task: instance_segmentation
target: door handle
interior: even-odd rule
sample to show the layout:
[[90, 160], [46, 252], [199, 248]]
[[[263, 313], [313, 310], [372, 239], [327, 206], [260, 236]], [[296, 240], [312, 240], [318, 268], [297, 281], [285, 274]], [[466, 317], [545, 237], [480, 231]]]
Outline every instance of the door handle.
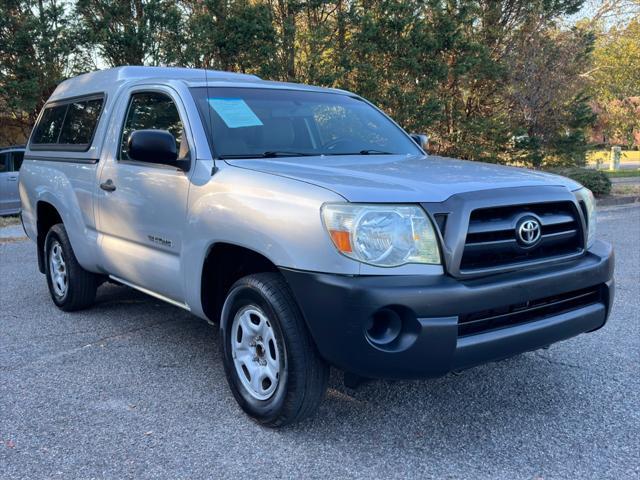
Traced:
[[112, 192], [116, 190], [116, 186], [115, 185], [111, 179], [109, 179], [104, 182], [100, 184], [100, 188], [108, 192]]
[[13, 182], [17, 181], [17, 178], [19, 178], [14, 176], [12, 177], [8, 177], [8, 181], [12, 181]]

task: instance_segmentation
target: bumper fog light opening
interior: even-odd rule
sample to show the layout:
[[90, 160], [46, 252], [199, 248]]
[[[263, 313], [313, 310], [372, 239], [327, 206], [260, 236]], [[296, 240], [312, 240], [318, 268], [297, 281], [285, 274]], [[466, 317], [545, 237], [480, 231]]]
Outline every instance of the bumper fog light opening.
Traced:
[[395, 311], [389, 308], [384, 308], [379, 310], [374, 314], [366, 331], [367, 337], [371, 343], [381, 346], [388, 345], [398, 338], [402, 330], [402, 320], [399, 314]]
[[404, 306], [398, 305], [390, 305], [381, 308], [372, 315], [363, 333], [368, 343], [376, 349], [390, 353], [395, 353], [403, 351], [409, 348], [416, 340], [421, 329], [421, 325], [417, 319], [415, 313], [410, 309]]

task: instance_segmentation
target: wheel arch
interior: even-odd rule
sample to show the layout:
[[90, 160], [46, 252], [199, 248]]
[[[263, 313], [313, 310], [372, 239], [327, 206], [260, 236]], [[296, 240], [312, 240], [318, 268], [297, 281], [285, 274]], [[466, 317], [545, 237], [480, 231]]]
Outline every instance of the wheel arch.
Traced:
[[209, 247], [202, 266], [200, 289], [200, 297], [203, 313], [211, 322], [218, 323], [225, 299], [232, 285], [239, 279], [247, 275], [265, 272], [280, 272], [275, 263], [261, 253], [246, 247], [231, 243], [223, 242], [216, 242]]
[[56, 207], [50, 202], [43, 200], [38, 200], [36, 207], [37, 229], [37, 252], [38, 268], [41, 273], [45, 273], [44, 256], [44, 244], [47, 233], [53, 225], [60, 223], [64, 223], [61, 215]]

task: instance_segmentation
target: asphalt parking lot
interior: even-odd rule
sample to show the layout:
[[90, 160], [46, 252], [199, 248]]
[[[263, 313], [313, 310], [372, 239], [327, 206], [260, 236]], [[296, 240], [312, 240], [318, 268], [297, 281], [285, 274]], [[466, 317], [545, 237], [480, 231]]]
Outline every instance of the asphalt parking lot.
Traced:
[[640, 477], [640, 205], [599, 211], [599, 236], [613, 243], [616, 250], [616, 302], [610, 321], [603, 329], [542, 350], [439, 379], [410, 382], [372, 382], [352, 391], [341, 384], [341, 376], [333, 372], [329, 391], [316, 418], [277, 432], [253, 424], [237, 406], [224, 379], [216, 329], [182, 311], [121, 286], [101, 286], [95, 308], [70, 315], [57, 310], [49, 299], [44, 277], [38, 273], [34, 245], [27, 241], [0, 241], [0, 477], [7, 478], [307, 478], [568, 479], [587, 478], [636, 479]]

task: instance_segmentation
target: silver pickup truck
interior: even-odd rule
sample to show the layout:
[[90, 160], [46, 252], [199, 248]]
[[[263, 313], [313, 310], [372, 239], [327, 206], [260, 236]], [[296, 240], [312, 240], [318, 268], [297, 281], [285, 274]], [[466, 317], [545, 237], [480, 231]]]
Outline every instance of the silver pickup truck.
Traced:
[[342, 369], [350, 385], [367, 378], [410, 378], [433, 377], [533, 350], [604, 326], [613, 300], [613, 254], [609, 245], [595, 239], [595, 208], [592, 193], [569, 179], [539, 172], [426, 155], [422, 135], [410, 136], [381, 111], [357, 95], [341, 90], [265, 81], [254, 76], [194, 69], [122, 67], [75, 77], [60, 84], [42, 110], [28, 144], [20, 178], [23, 225], [28, 236], [37, 243], [38, 267], [46, 276], [53, 303], [67, 312], [91, 306], [100, 284], [106, 280], [133, 287], [219, 325], [222, 358], [232, 393], [247, 414], [268, 426], [282, 426], [314, 413], [326, 389], [330, 365]]

